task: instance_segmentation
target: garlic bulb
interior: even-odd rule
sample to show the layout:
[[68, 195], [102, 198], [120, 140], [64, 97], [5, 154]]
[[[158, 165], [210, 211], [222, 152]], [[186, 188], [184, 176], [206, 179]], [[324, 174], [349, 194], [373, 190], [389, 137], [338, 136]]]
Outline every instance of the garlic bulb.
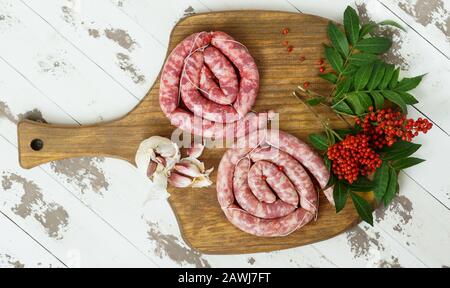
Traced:
[[153, 182], [154, 186], [158, 191], [153, 191], [156, 193], [159, 191], [165, 191], [167, 187], [168, 178], [172, 169], [180, 159], [180, 154], [179, 147], [174, 143], [170, 141], [170, 139], [158, 136], [153, 136], [141, 142], [136, 154], [135, 160], [138, 170]]
[[149, 198], [155, 199], [160, 195], [163, 199], [171, 195], [166, 192], [168, 181], [172, 186], [179, 187], [192, 187], [197, 188], [210, 186], [213, 182], [208, 178], [213, 168], [206, 170], [203, 163], [196, 158], [200, 157], [204, 149], [204, 145], [198, 143], [187, 149], [188, 157], [181, 159], [179, 146], [167, 138], [159, 136], [153, 136], [141, 142], [136, 154], [135, 160], [138, 170], [148, 178], [153, 184], [152, 194]]

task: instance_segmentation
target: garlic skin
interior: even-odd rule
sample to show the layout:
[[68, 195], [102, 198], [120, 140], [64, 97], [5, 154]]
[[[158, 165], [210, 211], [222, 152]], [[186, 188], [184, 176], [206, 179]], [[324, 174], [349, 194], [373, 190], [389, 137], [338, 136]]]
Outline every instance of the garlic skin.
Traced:
[[174, 143], [170, 141], [170, 139], [159, 136], [153, 136], [143, 141], [142, 141], [137, 151], [135, 158], [135, 162], [139, 171], [152, 181], [154, 189], [152, 189], [155, 194], [160, 194], [167, 198], [169, 194], [166, 192], [168, 179], [170, 172], [178, 161], [180, 160], [180, 154], [179, 147]]
[[180, 160], [180, 162], [176, 164], [169, 178], [169, 182], [174, 186], [179, 188], [186, 187], [200, 188], [205, 187], [212, 185], [212, 182], [209, 178], [210, 173], [213, 171], [213, 168], [206, 170], [205, 169], [204, 163], [193, 157], [187, 157]]
[[143, 141], [142, 141], [135, 156], [135, 161], [138, 170], [152, 182], [152, 190], [149, 199], [167, 198], [171, 195], [167, 193], [167, 185], [169, 182], [172, 186], [182, 188], [189, 187], [198, 188], [210, 186], [213, 182], [208, 178], [213, 168], [206, 170], [203, 162], [197, 159], [202, 153], [205, 145], [197, 143], [187, 150], [188, 157], [181, 159], [180, 150], [177, 144], [166, 138], [159, 136], [153, 136]]
[[199, 158], [203, 152], [205, 145], [201, 143], [193, 143], [193, 147], [187, 149], [187, 153], [188, 157]]

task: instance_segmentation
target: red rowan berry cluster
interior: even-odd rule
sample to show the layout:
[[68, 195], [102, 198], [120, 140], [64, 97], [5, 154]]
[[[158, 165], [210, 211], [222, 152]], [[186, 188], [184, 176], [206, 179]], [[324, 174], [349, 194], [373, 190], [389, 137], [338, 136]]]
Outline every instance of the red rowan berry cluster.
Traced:
[[410, 141], [420, 132], [427, 133], [428, 130], [432, 128], [432, 124], [426, 119], [419, 118], [415, 121], [412, 119], [406, 119], [406, 116], [399, 111], [395, 111], [390, 108], [376, 111], [373, 111], [373, 107], [369, 107], [369, 112], [364, 119], [356, 118], [356, 124], [360, 125], [363, 130], [363, 133], [370, 137], [370, 143], [372, 147], [379, 149], [386, 145], [389, 146], [393, 145], [397, 140], [401, 139], [405, 141]]
[[327, 154], [328, 158], [332, 161], [332, 170], [335, 175], [337, 175], [339, 179], [346, 179], [350, 184], [357, 180], [359, 175], [368, 175], [373, 173], [381, 164], [380, 156], [370, 147], [369, 142], [370, 137], [362, 133], [355, 135], [347, 135], [344, 140], [329, 147]]
[[432, 124], [426, 119], [418, 118], [417, 120], [409, 119], [399, 111], [395, 111], [390, 108], [376, 111], [370, 106], [369, 113], [362, 119], [356, 117], [356, 124], [362, 128], [362, 131], [355, 135], [348, 135], [340, 142], [329, 147], [327, 153], [328, 157], [332, 162], [332, 172], [340, 179], [346, 179], [350, 184], [357, 180], [359, 175], [365, 176], [374, 173], [377, 168], [381, 166], [382, 160], [375, 150], [383, 148], [385, 145], [390, 146], [400, 139], [406, 141], [410, 141], [421, 132], [425, 133], [432, 128]]

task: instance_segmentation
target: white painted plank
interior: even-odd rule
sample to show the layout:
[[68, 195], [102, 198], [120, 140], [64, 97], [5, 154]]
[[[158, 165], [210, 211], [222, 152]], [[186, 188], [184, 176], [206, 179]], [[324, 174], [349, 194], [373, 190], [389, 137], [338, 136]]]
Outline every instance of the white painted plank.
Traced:
[[[436, 203], [435, 199], [410, 178], [403, 173], [400, 176], [400, 194], [388, 208], [379, 208], [375, 214], [376, 222], [374, 227], [370, 227], [365, 224], [361, 224], [357, 227], [350, 230], [343, 235], [313, 245], [338, 265], [347, 266], [346, 262], [351, 256], [355, 262], [350, 262], [351, 266], [380, 267], [388, 265], [407, 267], [420, 267], [425, 266], [434, 267], [449, 266], [450, 260], [448, 245], [448, 239], [450, 239], [450, 230], [447, 224], [450, 220], [450, 212], [443, 206]], [[342, 264], [341, 259], [347, 259]], [[352, 255], [348, 255], [350, 251]], [[399, 258], [398, 253], [401, 253]]]
[[436, 201], [417, 184], [403, 173], [400, 173], [399, 184], [401, 188], [400, 192], [400, 196], [394, 199], [390, 206], [386, 209], [381, 209], [376, 213], [377, 225], [389, 234], [399, 243], [423, 262], [426, 266], [433, 267], [450, 266], [450, 251], [449, 247], [450, 231], [448, 224], [450, 221], [450, 211], [442, 205], [436, 205]]
[[85, 267], [108, 267], [121, 266], [140, 267], [145, 266], [150, 267], [155, 266], [152, 262], [114, 230], [83, 205], [67, 191], [40, 169], [26, 170], [18, 168], [17, 155], [17, 149], [3, 138], [0, 138], [2, 165], [0, 194], [1, 200], [0, 210], [31, 235], [62, 261], [72, 267], [80, 266]]
[[[163, 244], [157, 244], [158, 239], [149, 239], [149, 226], [148, 221], [155, 221], [155, 219], [143, 219], [145, 196], [149, 189], [148, 182], [128, 164], [119, 160], [96, 158], [83, 158], [55, 162], [42, 166], [49, 175], [65, 186], [82, 201], [87, 207], [91, 207], [98, 214], [107, 219], [108, 223], [129, 239], [150, 257], [154, 257], [160, 265], [173, 267], [194, 265], [200, 263], [193, 258], [180, 259], [184, 254], [196, 256], [192, 249], [175, 239], [172, 245], [167, 247], [172, 258], [156, 256], [156, 248], [158, 255], [165, 253]], [[21, 76], [4, 62], [0, 62], [0, 74], [5, 75], [0, 84], [1, 99], [0, 120], [0, 129], [12, 144], [17, 142], [16, 122], [21, 114], [30, 114], [41, 117], [51, 123], [63, 123], [76, 125], [75, 121], [70, 118], [55, 105], [49, 101], [33, 87]], [[157, 211], [163, 218], [169, 217], [176, 226], [176, 221], [169, 207], [165, 201], [163, 205], [156, 205], [165, 209]], [[152, 228], [153, 233], [160, 233]], [[38, 167], [30, 171], [40, 170]], [[20, 169], [17, 163], [15, 169]], [[58, 185], [55, 181], [52, 186]], [[41, 110], [46, 112], [40, 113]]]
[[140, 99], [145, 96], [149, 88], [153, 83], [159, 72], [164, 60], [166, 49], [132, 20], [124, 14], [107, 0], [89, 1], [79, 1], [55, 0], [47, 1], [27, 0], [23, 2], [53, 27], [59, 33], [109, 75], [134, 96]]
[[225, 1], [203, 0], [198, 0], [210, 9], [214, 11], [229, 10], [244, 10], [248, 9], [259, 10], [268, 10], [285, 11], [298, 12], [288, 1], [282, 0], [261, 1], [259, 0], [231, 0]]
[[[406, 169], [405, 172], [408, 175], [440, 202], [448, 208], [446, 209], [450, 209], [450, 180], [448, 176], [448, 171], [447, 166], [450, 161], [450, 137], [434, 126], [427, 134], [420, 135], [413, 141], [422, 145], [422, 146], [414, 155], [414, 157], [418, 157], [426, 160], [426, 161], [416, 166]], [[409, 116], [416, 118], [423, 116], [412, 108], [410, 110]]]
[[37, 121], [49, 121], [55, 123], [77, 125], [76, 121], [62, 110], [54, 103], [41, 93], [16, 71], [0, 58], [0, 75], [3, 75], [0, 79], [0, 132], [13, 143], [17, 143], [17, 128], [16, 124], [20, 119], [27, 118]]
[[156, 201], [151, 201], [146, 204], [144, 218], [148, 224], [148, 235], [152, 242], [151, 250], [153, 250], [155, 254], [163, 259], [166, 258], [178, 259], [181, 264], [188, 262], [198, 267], [208, 266], [215, 267], [315, 267], [335, 267], [334, 263], [328, 260], [326, 256], [322, 254], [310, 246], [287, 250], [268, 253], [259, 253], [243, 255], [216, 255], [200, 254], [189, 248], [186, 248], [186, 245], [182, 239], [178, 226], [174, 217], [167, 217], [167, 211], [171, 208], [166, 202]]
[[450, 2], [447, 0], [435, 0], [431, 1], [419, 0], [379, 0], [379, 2], [383, 4], [397, 15], [423, 37], [448, 57], [450, 57]]
[[59, 268], [66, 266], [41, 246], [28, 235], [2, 214], [0, 214], [0, 231], [2, 231], [2, 235], [0, 238], [0, 268]]
[[37, 15], [21, 2], [4, 0], [3, 5], [3, 14], [8, 16], [9, 23], [0, 22], [0, 35], [4, 44], [0, 48], [0, 56], [26, 77], [50, 99], [71, 115], [75, 117], [82, 123], [88, 123], [115, 118], [128, 112], [137, 104], [138, 100], [131, 94], [116, 82], [111, 79], [104, 71], [65, 40]]
[[129, 1], [113, 0], [109, 0], [115, 5], [124, 13], [144, 29], [147, 33], [153, 37], [165, 47], [168, 47], [169, 36], [172, 29], [176, 22], [181, 18], [195, 13], [208, 12], [209, 10], [197, 0], [167, 0], [163, 2], [159, 1], [143, 0], [133, 0]]
[[298, 10], [303, 13], [315, 15], [330, 19], [338, 22], [342, 23], [343, 17], [343, 13], [345, 9], [348, 5], [353, 6], [356, 1], [348, 0], [331, 1], [321, 0], [308, 1], [296, 0], [285, 0], [290, 3]]
[[332, 261], [341, 267], [368, 268], [426, 267], [420, 260], [406, 250], [379, 227], [371, 227], [365, 224], [360, 224], [346, 232], [329, 240], [313, 244], [317, 249], [326, 255]]
[[[450, 219], [450, 212], [441, 205], [437, 205], [435, 200], [411, 179], [402, 173], [400, 177], [400, 184], [401, 190], [400, 194], [388, 208], [379, 208], [374, 215], [376, 222], [374, 228], [363, 223], [347, 232], [332, 239], [322, 242], [313, 245], [336, 264], [341, 266], [368, 267], [398, 266], [407, 267], [437, 267], [448, 266], [450, 261], [448, 245], [450, 230], [447, 224]], [[348, 260], [353, 257], [353, 261]]]

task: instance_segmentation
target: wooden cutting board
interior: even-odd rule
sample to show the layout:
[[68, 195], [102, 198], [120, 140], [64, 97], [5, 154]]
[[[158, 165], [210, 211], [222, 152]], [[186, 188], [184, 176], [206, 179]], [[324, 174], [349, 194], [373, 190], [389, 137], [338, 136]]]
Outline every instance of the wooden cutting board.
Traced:
[[[291, 95], [294, 87], [307, 81], [311, 83], [311, 88], [323, 94], [330, 93], [331, 86], [318, 77], [319, 59], [323, 57], [323, 49], [322, 44], [327, 42], [326, 29], [329, 20], [305, 14], [268, 11], [230, 11], [199, 14], [182, 19], [174, 28], [170, 37], [169, 52], [185, 37], [195, 32], [217, 30], [225, 31], [247, 46], [257, 63], [261, 77], [260, 90], [254, 110], [259, 112], [273, 109], [280, 114], [280, 128], [306, 141], [308, 133], [321, 131], [320, 123], [306, 107]], [[108, 156], [124, 159], [134, 164], [134, 156], [140, 142], [153, 135], [157, 135], [169, 137], [174, 128], [163, 114], [158, 103], [159, 77], [144, 99], [129, 113], [116, 121], [88, 126], [72, 126], [50, 125], [25, 120], [18, 124], [20, 163], [22, 167], [29, 168], [51, 161], [66, 158], [86, 156]], [[256, 237], [240, 231], [227, 221], [217, 202], [215, 186], [202, 189], [170, 189], [171, 196], [169, 200], [179, 222], [184, 240], [194, 248], [206, 253], [249, 253], [278, 250], [307, 244], [323, 240], [339, 234], [360, 221], [350, 202], [338, 215], [322, 194], [320, 198], [320, 210], [318, 219], [287, 237], [265, 238]], [[211, 149], [204, 152], [202, 159], [208, 167], [217, 167], [225, 149]], [[317, 110], [323, 117], [328, 118], [335, 127], [346, 127], [345, 122], [338, 118], [327, 107], [318, 107]], [[281, 44], [286, 39], [294, 50], [288, 54], [286, 47]], [[289, 35], [282, 35], [281, 30], [285, 27], [290, 29]], [[212, 175], [212, 181], [216, 180], [216, 171]], [[365, 193], [366, 197], [372, 198], [371, 193]]]

